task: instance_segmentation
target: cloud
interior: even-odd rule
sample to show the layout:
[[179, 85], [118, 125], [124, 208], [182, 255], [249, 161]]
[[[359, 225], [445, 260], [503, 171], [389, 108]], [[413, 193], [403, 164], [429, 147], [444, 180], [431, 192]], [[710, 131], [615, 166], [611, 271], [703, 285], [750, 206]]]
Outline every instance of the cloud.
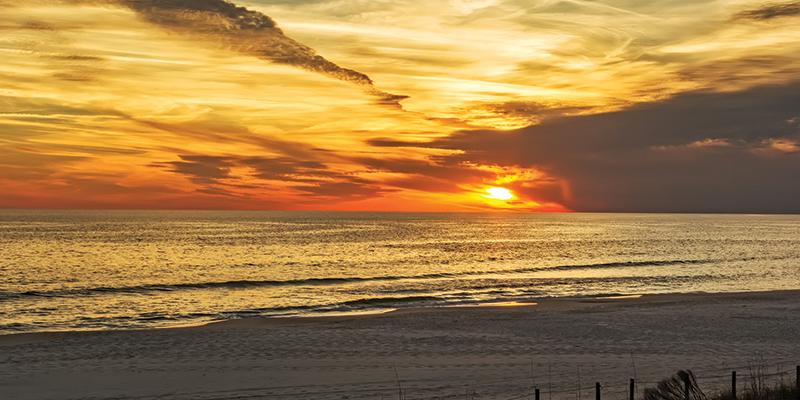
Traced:
[[454, 150], [458, 152], [447, 157], [449, 162], [534, 168], [546, 172], [553, 183], [525, 191], [535, 200], [558, 202], [571, 209], [582, 211], [659, 212], [716, 212], [799, 213], [800, 205], [796, 200], [800, 195], [800, 152], [796, 151], [800, 136], [800, 81], [787, 85], [763, 86], [739, 92], [697, 92], [680, 95], [659, 103], [642, 104], [620, 111], [591, 115], [554, 118], [537, 125], [512, 131], [476, 130], [464, 131], [423, 144], [397, 141], [372, 141], [379, 146], [411, 146]]
[[[381, 185], [391, 187], [438, 193], [459, 193], [464, 191], [459, 185], [491, 180], [496, 178], [496, 173], [480, 170], [468, 165], [461, 165], [446, 158], [436, 157], [430, 157], [426, 160], [399, 158], [384, 158], [355, 157], [347, 159], [366, 168], [371, 172], [390, 173], [395, 177], [385, 178], [380, 180]], [[379, 139], [374, 139], [368, 142], [387, 145]], [[391, 144], [398, 144], [398, 142], [387, 142]]]
[[155, 165], [167, 166], [171, 166], [171, 171], [188, 176], [193, 182], [201, 184], [219, 184], [221, 180], [231, 178], [230, 170], [234, 165], [230, 159], [224, 157], [185, 155], [180, 156], [182, 161], [178, 161], [159, 163]]
[[240, 160], [242, 163], [253, 168], [256, 172], [255, 176], [260, 179], [286, 181], [296, 181], [301, 180], [303, 176], [316, 176], [327, 175], [328, 169], [324, 164], [316, 161], [311, 161], [299, 160], [287, 157], [254, 157]]
[[60, 80], [73, 82], [84, 83], [95, 82], [104, 71], [100, 66], [105, 61], [101, 57], [70, 54], [62, 55], [42, 56], [47, 60], [48, 67], [53, 70], [52, 76]]
[[795, 2], [777, 3], [770, 3], [764, 4], [760, 7], [755, 9], [747, 10], [738, 13], [733, 16], [733, 20], [770, 20], [781, 17], [794, 16], [800, 16], [800, 2], [794, 1]]
[[320, 162], [283, 157], [212, 156], [206, 155], [179, 155], [180, 161], [156, 162], [151, 166], [186, 176], [196, 185], [196, 192], [229, 197], [247, 197], [247, 189], [258, 189], [262, 191], [270, 186], [263, 183], [253, 184], [252, 178], [268, 181], [275, 181], [299, 193], [300, 197], [305, 197], [337, 201], [356, 200], [377, 197], [397, 190], [382, 188], [376, 182], [333, 169]]
[[494, 177], [494, 174], [463, 167], [455, 164], [447, 164], [452, 161], [445, 158], [431, 157], [431, 161], [425, 160], [408, 159], [398, 158], [399, 159], [356, 157], [351, 159], [352, 161], [376, 171], [425, 176], [455, 183], [474, 181], [474, 178], [487, 178]]
[[691, 81], [701, 83], [708, 87], [724, 88], [729, 87], [754, 86], [759, 83], [773, 83], [779, 81], [786, 81], [790, 82], [800, 76], [800, 56], [794, 55], [777, 54], [773, 55], [751, 55], [738, 58], [723, 60], [718, 60], [699, 65], [683, 68], [675, 73], [675, 78], [682, 81]]
[[361, 86], [365, 92], [379, 98], [382, 104], [397, 104], [408, 96], [396, 95], [379, 90], [367, 75], [338, 65], [317, 54], [315, 50], [286, 36], [273, 19], [259, 12], [248, 9], [223, 0], [108, 0], [129, 8], [137, 13], [145, 21], [166, 29], [191, 36], [203, 36], [205, 40], [215, 41], [222, 47], [278, 64], [291, 66]]
[[[0, 168], [2, 168], [3, 172], [0, 178], [15, 180], [29, 180], [46, 179], [58, 171], [61, 166], [81, 161], [87, 158], [73, 155], [51, 154], [42, 153], [40, 150], [27, 148], [23, 146], [9, 146], [0, 141]], [[4, 127], [0, 124], [0, 128]]]
[[555, 104], [545, 104], [541, 102], [517, 100], [510, 100], [505, 102], [491, 103], [486, 102], [474, 104], [463, 108], [457, 112], [462, 116], [462, 120], [466, 122], [499, 128], [519, 128], [539, 123], [544, 120], [561, 116], [592, 112], [594, 107], [586, 106], [575, 106]]
[[[82, 108], [47, 99], [39, 98], [31, 98], [16, 96], [6, 96], [0, 95], [0, 117], [4, 117], [10, 114], [15, 115], [33, 115], [38, 116], [61, 115], [86, 116], [93, 115], [105, 115], [109, 113], [109, 110], [103, 110]], [[3, 133], [0, 133], [1, 138]]]
[[393, 192], [395, 190], [383, 188], [375, 184], [368, 184], [364, 181], [357, 180], [348, 182], [320, 182], [314, 185], [304, 186], [291, 186], [295, 189], [307, 193], [310, 197], [336, 199], [341, 200], [361, 200], [379, 197], [385, 194]]
[[[7, 52], [4, 56], [4, 61], [9, 66], [16, 65], [26, 71], [37, 67], [47, 71], [52, 78], [72, 84], [89, 83], [99, 81], [108, 72], [105, 65], [108, 60], [104, 57], [88, 53], [86, 48], [75, 44], [73, 40], [61, 30], [65, 28], [72, 29], [77, 28], [69, 22], [44, 21], [34, 20], [32, 15], [23, 12], [15, 16], [15, 10], [11, 12], [5, 11], [4, 15], [0, 16], [0, 29], [3, 33], [4, 39], [2, 47]], [[25, 73], [18, 72], [13, 75], [19, 82], [26, 82]], [[32, 56], [23, 64], [19, 64], [20, 56], [24, 54]]]

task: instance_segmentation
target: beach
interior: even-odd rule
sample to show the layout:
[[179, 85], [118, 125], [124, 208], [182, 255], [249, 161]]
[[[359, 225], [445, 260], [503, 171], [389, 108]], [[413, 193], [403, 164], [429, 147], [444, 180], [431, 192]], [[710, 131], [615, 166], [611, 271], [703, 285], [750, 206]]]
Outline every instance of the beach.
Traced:
[[533, 398], [534, 386], [540, 389], [543, 399], [593, 398], [595, 381], [602, 384], [604, 399], [626, 399], [630, 379], [635, 377], [637, 394], [680, 369], [691, 369], [706, 392], [729, 387], [730, 371], [737, 370], [744, 386], [749, 367], [761, 365], [776, 379], [794, 380], [794, 366], [800, 363], [800, 290], [744, 293], [655, 295], [585, 299], [542, 299], [535, 302], [484, 306], [408, 309], [380, 314], [298, 318], [256, 318], [232, 320], [197, 326], [164, 329], [44, 332], [0, 336], [0, 391], [2, 399], [68, 399], [91, 398], [144, 399], [231, 399], [235, 398], [348, 399], [389, 399], [404, 396], [408, 399], [458, 398], [491, 399]]

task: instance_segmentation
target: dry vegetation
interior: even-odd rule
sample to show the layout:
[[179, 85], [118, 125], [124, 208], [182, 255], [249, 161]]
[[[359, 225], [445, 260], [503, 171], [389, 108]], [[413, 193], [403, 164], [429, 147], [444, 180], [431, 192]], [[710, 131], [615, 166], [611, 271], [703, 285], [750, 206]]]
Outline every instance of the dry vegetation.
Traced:
[[763, 363], [751, 364], [749, 377], [743, 385], [743, 389], [734, 394], [731, 389], [716, 392], [707, 396], [699, 387], [695, 378], [691, 371], [681, 370], [673, 376], [658, 383], [657, 387], [648, 389], [644, 392], [644, 400], [800, 400], [800, 390], [797, 382], [787, 382], [782, 378], [775, 382], [769, 382], [767, 373]]

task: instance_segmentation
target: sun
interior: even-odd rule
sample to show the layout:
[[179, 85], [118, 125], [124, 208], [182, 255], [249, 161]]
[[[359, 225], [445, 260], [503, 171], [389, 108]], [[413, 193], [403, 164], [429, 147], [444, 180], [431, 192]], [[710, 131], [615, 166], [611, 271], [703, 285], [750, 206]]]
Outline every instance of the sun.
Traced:
[[507, 189], [499, 187], [492, 187], [484, 190], [490, 195], [483, 195], [483, 197], [491, 199], [505, 200], [509, 200], [514, 198], [515, 196]]

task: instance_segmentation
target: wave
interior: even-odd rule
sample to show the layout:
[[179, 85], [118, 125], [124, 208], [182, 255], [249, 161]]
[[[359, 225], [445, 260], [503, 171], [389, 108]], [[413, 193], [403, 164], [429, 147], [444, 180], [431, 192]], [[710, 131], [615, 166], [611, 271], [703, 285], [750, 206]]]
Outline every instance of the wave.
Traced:
[[[632, 293], [606, 292], [582, 293], [553, 291], [553, 287], [581, 287], [625, 281], [631, 281], [651, 287], [662, 281], [664, 277], [588, 277], [584, 278], [524, 278], [510, 282], [500, 277], [494, 282], [481, 281], [456, 289], [432, 292], [428, 290], [395, 292], [386, 292], [374, 297], [357, 297], [346, 300], [299, 305], [232, 309], [210, 309], [204, 312], [181, 312], [177, 310], [163, 311], [132, 312], [126, 315], [102, 315], [94, 314], [79, 316], [58, 322], [38, 323], [25, 323], [13, 322], [5, 324], [0, 323], [0, 333], [10, 333], [36, 331], [46, 328], [75, 330], [98, 329], [124, 329], [174, 325], [178, 323], [193, 323], [259, 317], [321, 316], [342, 313], [365, 312], [381, 312], [392, 309], [421, 308], [470, 305], [500, 301], [535, 301], [540, 299], [613, 297], [627, 295]], [[684, 275], [668, 277], [671, 281], [688, 282], [720, 279], [715, 275]]]
[[354, 307], [358, 308], [366, 306], [366, 307], [385, 308], [393, 308], [398, 304], [416, 303], [425, 302], [437, 302], [444, 301], [444, 298], [435, 296], [409, 296], [407, 297], [389, 297], [367, 298], [343, 302], [343, 305], [347, 307]]
[[167, 292], [187, 290], [222, 289], [238, 289], [291, 286], [338, 285], [357, 283], [408, 280], [425, 280], [455, 278], [469, 276], [484, 276], [529, 273], [548, 271], [558, 271], [628, 267], [659, 266], [666, 266], [684, 264], [700, 264], [716, 262], [716, 260], [655, 260], [651, 261], [638, 261], [567, 265], [548, 267], [529, 267], [501, 270], [493, 270], [450, 272], [412, 275], [400, 275], [361, 277], [346, 277], [312, 278], [288, 280], [239, 280], [215, 282], [160, 284], [150, 284], [116, 287], [106, 286], [83, 288], [46, 290], [42, 291], [35, 290], [20, 292], [0, 291], [0, 301], [32, 297], [63, 297], [86, 296], [113, 294], [143, 294], [155, 292]]
[[44, 291], [0, 292], [0, 300], [29, 297], [63, 297], [87, 295], [135, 293], [139, 294], [151, 292], [167, 292], [198, 289], [240, 289], [266, 287], [291, 286], [332, 285], [373, 281], [387, 281], [409, 279], [426, 279], [444, 277], [449, 274], [428, 274], [417, 276], [354, 277], [348, 278], [313, 278], [293, 280], [242, 280], [215, 282], [165, 284], [152, 284], [116, 287], [99, 287], [68, 289], [61, 289]]

